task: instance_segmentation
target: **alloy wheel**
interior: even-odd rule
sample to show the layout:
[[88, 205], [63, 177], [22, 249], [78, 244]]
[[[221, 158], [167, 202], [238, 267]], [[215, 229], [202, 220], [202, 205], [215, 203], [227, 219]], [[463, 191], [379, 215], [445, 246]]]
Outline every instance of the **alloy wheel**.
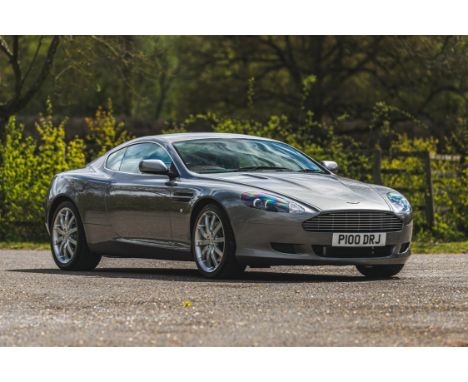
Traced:
[[220, 265], [224, 256], [225, 250], [225, 234], [223, 224], [219, 216], [214, 211], [205, 211], [198, 219], [195, 230], [195, 254], [200, 267], [206, 272], [214, 272]]
[[52, 239], [55, 258], [61, 263], [65, 264], [69, 263], [74, 257], [76, 255], [78, 243], [78, 229], [77, 220], [73, 212], [70, 208], [64, 207], [56, 215], [53, 223], [52, 232]]

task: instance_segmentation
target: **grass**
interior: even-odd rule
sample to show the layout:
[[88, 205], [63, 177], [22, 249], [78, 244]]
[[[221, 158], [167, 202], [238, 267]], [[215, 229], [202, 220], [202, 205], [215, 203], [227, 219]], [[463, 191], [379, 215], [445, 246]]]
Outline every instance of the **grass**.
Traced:
[[[420, 242], [417, 241], [412, 243], [412, 252], [415, 254], [440, 254], [442, 253], [463, 254], [468, 254], [468, 241], [448, 242], [432, 242], [428, 241]], [[0, 241], [0, 249], [18, 249], [41, 250], [47, 250], [51, 248], [48, 242], [6, 242]]]
[[50, 244], [47, 242], [20, 242], [0, 241], [0, 249], [16, 249], [37, 250], [43, 250], [50, 249]]
[[416, 242], [418, 241], [412, 243], [412, 253], [425, 254], [433, 254], [431, 253], [439, 254], [443, 253], [466, 254], [468, 253], [468, 241], [446, 242], [432, 242], [428, 241], [422, 242]]

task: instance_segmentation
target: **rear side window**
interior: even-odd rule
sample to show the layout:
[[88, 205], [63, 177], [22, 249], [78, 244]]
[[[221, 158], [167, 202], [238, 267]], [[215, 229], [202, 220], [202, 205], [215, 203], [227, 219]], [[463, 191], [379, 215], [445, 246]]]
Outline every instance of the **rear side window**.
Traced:
[[157, 144], [149, 143], [142, 143], [140, 144], [136, 144], [128, 147], [125, 153], [124, 157], [120, 166], [120, 171], [124, 172], [133, 173], [140, 173], [139, 169], [139, 165], [140, 161], [147, 159], [158, 159], [164, 162], [168, 168], [172, 165], [172, 160], [167, 152], [163, 147]]
[[106, 162], [106, 167], [111, 170], [115, 171], [119, 171], [123, 157], [125, 153], [126, 148], [123, 148], [109, 155]]

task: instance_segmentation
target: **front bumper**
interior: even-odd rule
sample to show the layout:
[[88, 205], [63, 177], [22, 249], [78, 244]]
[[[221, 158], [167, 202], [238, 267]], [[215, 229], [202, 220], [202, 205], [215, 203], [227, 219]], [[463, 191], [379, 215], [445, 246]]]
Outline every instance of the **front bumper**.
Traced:
[[[410, 245], [413, 227], [412, 220], [404, 225], [401, 231], [387, 232], [385, 250], [381, 247], [375, 247], [375, 251], [368, 248], [363, 248], [362, 253], [357, 247], [350, 247], [349, 254], [344, 247], [337, 251], [331, 250], [333, 232], [307, 232], [303, 228], [301, 223], [314, 215], [304, 214], [291, 214], [262, 211], [247, 211], [243, 207], [231, 212], [231, 220], [236, 241], [237, 249], [236, 255], [239, 262], [250, 265], [287, 265], [291, 264], [332, 265], [371, 265], [402, 264], [406, 262], [411, 252]], [[333, 257], [335, 252], [339, 252], [339, 256]]]

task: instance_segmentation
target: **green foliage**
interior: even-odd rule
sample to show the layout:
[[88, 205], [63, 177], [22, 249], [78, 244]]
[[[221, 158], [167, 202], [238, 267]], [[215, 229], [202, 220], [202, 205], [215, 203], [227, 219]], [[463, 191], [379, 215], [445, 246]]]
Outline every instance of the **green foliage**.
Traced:
[[370, 148], [383, 148], [390, 149], [389, 144], [393, 142], [399, 136], [392, 127], [392, 122], [396, 119], [410, 122], [412, 126], [416, 126], [424, 130], [427, 128], [422, 122], [410, 113], [395, 106], [382, 101], [377, 101], [373, 108], [371, 121], [369, 127], [369, 134], [370, 140], [368, 146]]
[[38, 139], [24, 135], [24, 125], [16, 123], [15, 118], [11, 117], [6, 127], [6, 137], [0, 148], [1, 159], [0, 164], [0, 240], [40, 239], [45, 236], [43, 225], [44, 215], [44, 204], [48, 188], [53, 177], [58, 173], [71, 169], [84, 167], [85, 163], [85, 142], [79, 138], [75, 138], [67, 142], [65, 138], [65, 120], [55, 125], [52, 110], [51, 101], [47, 101], [47, 115], [41, 115], [35, 125]]
[[[50, 36], [4, 36], [1, 43], [6, 47], [18, 47], [17, 58], [8, 57], [8, 48], [0, 52], [0, 130], [7, 124], [7, 133], [1, 137], [0, 172], [2, 183], [0, 190], [1, 230], [6, 231], [4, 223], [18, 216], [18, 221], [30, 222], [36, 219], [49, 178], [56, 172], [81, 166], [85, 156], [88, 161], [130, 138], [122, 122], [117, 122], [113, 111], [128, 118], [137, 117], [142, 125], [154, 127], [156, 132], [161, 124], [172, 127], [166, 131], [203, 130], [234, 132], [276, 138], [290, 144], [319, 160], [333, 159], [339, 162], [341, 175], [372, 182], [373, 150], [429, 151], [460, 155], [465, 164], [468, 144], [467, 72], [468, 36], [62, 36], [50, 70], [55, 74], [34, 85], [46, 60], [47, 49], [55, 38]], [[455, 238], [468, 233], [467, 169], [457, 162], [432, 160], [436, 211], [434, 232], [422, 231], [425, 217], [419, 210], [416, 214], [417, 234]], [[38, 120], [31, 139], [13, 120], [7, 121], [14, 104], [23, 116], [38, 115], [49, 95], [53, 97], [57, 114], [74, 116], [93, 115], [85, 120], [87, 130], [83, 140], [64, 141], [64, 122], [55, 126], [51, 110]], [[385, 184], [398, 188], [420, 187], [425, 183], [423, 177], [415, 174], [386, 175], [382, 178]], [[390, 158], [384, 154], [382, 164], [387, 169], [405, 168], [416, 171], [421, 169], [422, 160], [416, 157]], [[32, 89], [35, 95], [27, 102], [15, 103], [19, 83], [23, 94]], [[415, 206], [424, 203], [424, 193], [411, 191], [407, 195]], [[455, 172], [457, 177], [443, 176]]]
[[431, 240], [423, 240], [419, 241], [412, 242], [412, 253], [419, 254], [468, 254], [468, 241], [440, 242], [435, 242]]
[[46, 241], [30, 241], [29, 239], [26, 241], [0, 241], [0, 249], [11, 249], [26, 250], [24, 249], [31, 250], [45, 250], [50, 249], [50, 244]]
[[30, 208], [34, 197], [32, 192], [35, 184], [35, 168], [37, 161], [35, 156], [36, 148], [36, 142], [30, 137], [23, 137], [24, 126], [16, 124], [15, 118], [11, 117], [6, 127], [6, 138], [1, 147], [2, 159], [0, 170], [1, 188], [0, 195], [1, 199], [0, 226], [0, 236], [7, 238], [14, 222], [22, 219], [26, 221], [30, 221], [35, 217]]
[[[468, 207], [466, 195], [466, 172], [462, 175], [463, 167], [459, 161], [441, 160], [434, 157], [431, 161], [431, 167], [433, 190], [433, 196], [435, 208], [435, 223], [432, 231], [428, 232], [424, 210], [416, 210], [414, 216], [418, 234], [422, 238], [433, 237], [442, 239], [455, 240], [463, 238], [463, 233], [467, 231], [468, 217], [466, 213]], [[388, 174], [383, 176], [383, 183], [396, 189], [403, 188], [412, 190], [406, 194], [412, 205], [417, 206], [423, 206], [426, 202], [427, 183], [424, 174], [413, 174], [412, 172], [425, 171], [423, 158], [421, 156], [395, 157], [383, 157], [382, 167], [389, 169], [405, 169], [403, 174]], [[399, 152], [429, 152], [432, 157], [436, 154], [437, 140], [433, 138], [409, 138], [405, 135], [401, 135], [392, 143], [391, 150]]]
[[[16, 240], [38, 238], [42, 235], [43, 204], [50, 181], [56, 173], [70, 169], [82, 167], [85, 162], [85, 154], [92, 158], [131, 138], [122, 123], [117, 123], [113, 113], [110, 100], [106, 109], [98, 108], [94, 117], [85, 119], [88, 130], [86, 142], [78, 138], [65, 142], [65, 120], [55, 125], [51, 105], [47, 103], [47, 114], [39, 118], [36, 124], [37, 139], [25, 135], [23, 126], [11, 119], [6, 127], [6, 138], [1, 147], [0, 177], [1, 223], [0, 240]], [[314, 112], [304, 111], [300, 123], [293, 122], [286, 114], [271, 115], [264, 120], [248, 118], [233, 118], [211, 112], [189, 116], [183, 123], [163, 132], [174, 133], [203, 129], [210, 131], [245, 134], [271, 138], [286, 142], [317, 160], [335, 159], [340, 165], [340, 175], [369, 182], [373, 181], [372, 171], [373, 151], [369, 151], [365, 142], [360, 142], [348, 136], [336, 134], [337, 125], [348, 117], [344, 115], [326, 123], [317, 120]], [[425, 167], [421, 156], [391, 156], [392, 152], [428, 152], [436, 154], [438, 142], [435, 138], [410, 138], [405, 134], [393, 133], [391, 127], [394, 116], [403, 117], [418, 125], [413, 116], [381, 101], [375, 105], [373, 118], [369, 127], [370, 132], [381, 130], [375, 142], [376, 147], [386, 146], [382, 159], [382, 169], [406, 169], [404, 174], [382, 174], [383, 184], [398, 189], [411, 189], [405, 193], [414, 207], [425, 204], [425, 192], [414, 190], [425, 186], [425, 176], [417, 173]], [[431, 231], [427, 230], [425, 214], [419, 208], [415, 212], [415, 230], [421, 240], [432, 238], [449, 240], [462, 239], [468, 230], [468, 201], [467, 188], [468, 170], [460, 162], [439, 160], [431, 160], [434, 187], [435, 215], [435, 225]], [[311, 77], [309, 85], [313, 90], [315, 80]], [[455, 178], [446, 174], [458, 174]]]
[[249, 108], [252, 108], [254, 104], [255, 90], [255, 77], [251, 77], [248, 79], [247, 96], [247, 103]]
[[111, 99], [108, 99], [107, 104], [107, 108], [98, 107], [93, 118], [89, 117], [85, 117], [85, 123], [89, 132], [86, 137], [87, 155], [90, 160], [100, 156], [112, 148], [133, 138], [125, 129], [125, 124], [122, 122], [117, 123], [113, 113], [113, 108]]
[[[112, 96], [116, 114], [139, 118], [147, 123], [172, 121], [177, 125], [188, 115], [212, 111], [218, 114], [246, 119], [266, 120], [272, 113], [286, 116], [297, 125], [304, 110], [314, 110], [317, 119], [322, 122], [336, 119], [346, 113], [351, 121], [371, 121], [376, 102], [383, 102], [399, 109], [406, 110], [428, 126], [423, 132], [439, 138], [439, 145], [458, 143], [459, 121], [464, 120], [463, 127], [466, 132], [467, 104], [466, 86], [468, 75], [466, 60], [468, 49], [468, 36], [63, 36], [53, 62], [53, 76], [49, 76], [20, 114], [35, 115], [42, 110], [47, 95], [52, 95], [59, 115], [81, 116], [93, 114], [96, 105], [103, 104]], [[11, 49], [17, 40], [20, 71], [24, 76], [23, 91], [29, 88], [41, 70], [52, 36], [3, 36], [3, 40]], [[12, 61], [0, 49], [0, 109], [15, 98], [16, 84]], [[405, 128], [396, 122], [391, 126], [401, 134]]]

